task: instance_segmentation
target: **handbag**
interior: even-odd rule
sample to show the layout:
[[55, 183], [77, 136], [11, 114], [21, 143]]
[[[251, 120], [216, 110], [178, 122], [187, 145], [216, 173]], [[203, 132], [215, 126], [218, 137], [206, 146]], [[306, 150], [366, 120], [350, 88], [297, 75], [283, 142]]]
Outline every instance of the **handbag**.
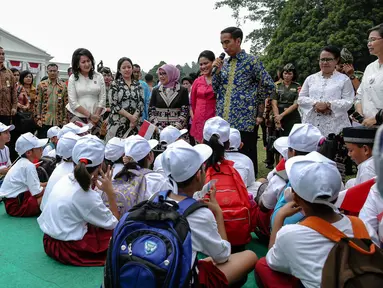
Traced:
[[[18, 131], [22, 134], [29, 132], [35, 131], [36, 130], [36, 126], [35, 122], [33, 118], [33, 113], [31, 112], [18, 110], [15, 115], [14, 118], [14, 124], [17, 130]], [[19, 86], [17, 90], [17, 95], [19, 95], [21, 91], [21, 86]], [[12, 106], [12, 100], [11, 102], [11, 108]]]

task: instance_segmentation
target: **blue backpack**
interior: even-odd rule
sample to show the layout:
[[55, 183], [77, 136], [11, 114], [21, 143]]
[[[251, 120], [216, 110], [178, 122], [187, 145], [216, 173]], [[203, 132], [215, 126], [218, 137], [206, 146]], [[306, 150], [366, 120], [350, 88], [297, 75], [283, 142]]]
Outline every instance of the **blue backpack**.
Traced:
[[[193, 279], [195, 283], [198, 278], [194, 277], [195, 267], [191, 267], [192, 261], [192, 249], [191, 232], [186, 217], [198, 209], [207, 206], [191, 198], [186, 198], [178, 203], [170, 200], [165, 200], [171, 191], [165, 191], [157, 194], [153, 200], [147, 200], [136, 205], [123, 215], [115, 229], [109, 247], [104, 273], [104, 288], [125, 288], [162, 287], [166, 288], [179, 287], [190, 287]], [[194, 264], [198, 263], [195, 258]]]

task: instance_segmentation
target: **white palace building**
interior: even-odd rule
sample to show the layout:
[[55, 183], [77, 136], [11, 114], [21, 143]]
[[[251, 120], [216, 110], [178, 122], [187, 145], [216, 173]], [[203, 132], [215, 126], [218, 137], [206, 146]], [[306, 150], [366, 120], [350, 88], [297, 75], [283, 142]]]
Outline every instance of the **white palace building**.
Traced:
[[[46, 68], [50, 61], [53, 57], [45, 51], [23, 40], [0, 28], [0, 46], [4, 48], [5, 52], [5, 57], [6, 59], [5, 64], [8, 69], [13, 67], [21, 71], [24, 70], [28, 70], [33, 73], [36, 80], [36, 84], [39, 83], [41, 78], [47, 75], [46, 72]], [[58, 65], [60, 74], [59, 77], [63, 80], [68, 80], [67, 71], [70, 65], [69, 63], [59, 63], [53, 62]]]

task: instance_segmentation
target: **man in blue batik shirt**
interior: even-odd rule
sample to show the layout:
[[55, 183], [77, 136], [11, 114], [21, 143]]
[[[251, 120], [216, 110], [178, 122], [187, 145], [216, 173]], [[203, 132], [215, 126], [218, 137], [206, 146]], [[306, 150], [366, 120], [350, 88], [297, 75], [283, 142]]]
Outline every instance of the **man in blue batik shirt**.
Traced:
[[243, 33], [241, 29], [236, 27], [229, 27], [221, 32], [221, 41], [223, 49], [230, 57], [223, 61], [218, 57], [212, 65], [218, 68], [212, 79], [213, 88], [217, 96], [217, 104], [216, 109], [217, 115], [228, 121], [232, 127], [238, 129], [241, 134], [241, 138], [244, 145], [240, 152], [248, 156], [253, 161], [255, 174], [256, 176], [258, 171], [257, 158], [257, 127], [263, 120], [264, 105], [265, 99], [275, 93], [275, 86], [273, 80], [265, 69], [262, 62], [255, 56], [247, 54], [241, 47], [243, 37]]
[[148, 108], [151, 96], [151, 90], [149, 86], [145, 81], [141, 80], [141, 69], [139, 65], [138, 64], [134, 64], [133, 67], [133, 76], [140, 84], [143, 89], [144, 93], [144, 109], [142, 115], [142, 121], [147, 120], [148, 118]]

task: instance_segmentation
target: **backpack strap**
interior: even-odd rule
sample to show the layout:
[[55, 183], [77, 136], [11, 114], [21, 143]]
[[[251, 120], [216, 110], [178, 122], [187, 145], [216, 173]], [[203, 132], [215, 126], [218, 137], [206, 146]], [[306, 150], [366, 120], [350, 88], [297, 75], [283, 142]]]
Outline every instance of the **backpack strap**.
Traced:
[[[349, 237], [348, 237], [342, 232], [328, 222], [318, 217], [314, 216], [310, 216], [298, 224], [311, 228], [316, 231], [325, 237], [334, 242], [338, 243], [342, 240], [346, 241], [349, 246], [361, 253], [370, 255], [375, 253], [375, 244], [371, 243], [369, 252], [355, 244]], [[358, 218], [357, 220], [349, 218], [352, 224], [353, 232], [357, 234], [357, 235], [354, 234], [354, 238], [361, 239], [370, 239], [367, 231], [362, 221]], [[362, 238], [356, 236], [363, 236]], [[367, 238], [363, 237], [367, 235]], [[356, 218], [355, 216], [351, 218]]]
[[365, 225], [362, 221], [362, 220], [354, 216], [347, 216], [350, 220], [352, 224], [353, 234], [354, 234], [354, 238], [361, 239], [371, 239]]
[[188, 197], [178, 203], [179, 207], [178, 212], [184, 216], [185, 217], [189, 216], [191, 214], [195, 211], [203, 207], [207, 207], [207, 205], [196, 200], [194, 198]]

